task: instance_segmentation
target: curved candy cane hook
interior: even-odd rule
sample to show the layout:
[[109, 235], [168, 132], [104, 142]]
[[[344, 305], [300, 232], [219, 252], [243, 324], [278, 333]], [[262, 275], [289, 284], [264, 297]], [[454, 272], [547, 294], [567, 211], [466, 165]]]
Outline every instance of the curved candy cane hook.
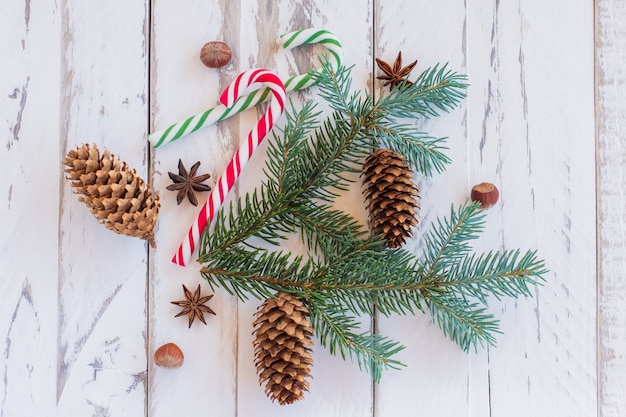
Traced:
[[[223, 103], [168, 127], [148, 135], [148, 139], [154, 148], [170, 143], [204, 127], [225, 119], [240, 112], [253, 107], [269, 98], [271, 89], [258, 89], [228, 106]], [[334, 70], [338, 69], [343, 60], [343, 52], [341, 42], [328, 30], [304, 29], [279, 36], [281, 45], [285, 49], [291, 49], [298, 46], [308, 44], [321, 44], [328, 50], [328, 54], [322, 54]], [[311, 73], [298, 75], [288, 78], [284, 83], [286, 91], [300, 90], [309, 87], [315, 83]]]
[[[338, 39], [329, 30], [304, 29], [297, 31], [280, 35], [280, 43], [283, 48], [288, 50], [301, 45], [310, 44], [319, 44], [324, 46], [330, 54], [330, 58], [327, 54], [321, 54], [320, 59], [324, 59], [329, 62], [332, 68], [336, 71], [343, 61], [343, 51], [342, 46]], [[291, 77], [285, 81], [285, 87], [286, 91], [291, 91], [300, 90], [312, 86], [315, 82], [311, 73], [308, 73]]]
[[269, 107], [254, 129], [249, 132], [247, 139], [241, 146], [230, 161], [221, 177], [220, 177], [186, 236], [171, 261], [183, 267], [188, 263], [199, 241], [203, 231], [213, 219], [254, 151], [271, 129], [275, 121], [284, 111], [286, 93], [283, 83], [277, 75], [265, 69], [253, 69], [241, 73], [236, 79], [223, 93], [220, 98], [220, 102], [227, 108], [231, 106], [242, 96], [265, 87], [270, 91], [271, 99]]

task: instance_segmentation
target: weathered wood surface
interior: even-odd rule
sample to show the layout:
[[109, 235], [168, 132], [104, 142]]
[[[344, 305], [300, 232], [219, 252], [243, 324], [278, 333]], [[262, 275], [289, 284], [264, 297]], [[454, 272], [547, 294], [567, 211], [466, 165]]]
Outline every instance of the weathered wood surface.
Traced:
[[[519, 2], [417, 2], [408, 0], [332, 2], [328, 0], [258, 2], [221, 0], [110, 2], [20, 0], [0, 3], [0, 122], [1, 206], [0, 332], [6, 340], [0, 352], [0, 417], [35, 415], [153, 416], [184, 415], [253, 416], [286, 415], [321, 416], [621, 416], [626, 412], [625, 381], [624, 295], [623, 168], [624, 76], [625, 8], [618, 2], [598, 0], [595, 5], [585, 1]], [[270, 403], [258, 385], [252, 360], [251, 323], [257, 302], [241, 303], [219, 290], [208, 304], [219, 314], [189, 329], [170, 301], [183, 298], [181, 285], [210, 291], [194, 264], [182, 269], [169, 261], [197, 210], [187, 203], [176, 206], [175, 195], [165, 189], [180, 157], [187, 167], [200, 159], [212, 186], [260, 113], [250, 110], [154, 151], [146, 142], [145, 134], [215, 105], [220, 93], [241, 70], [265, 66], [284, 76], [301, 73], [316, 64], [316, 47], [281, 52], [276, 45], [276, 35], [304, 27], [328, 28], [344, 42], [346, 64], [355, 65], [353, 87], [382, 94], [373, 57], [389, 61], [401, 50], [406, 62], [419, 59], [415, 74], [441, 61], [470, 77], [469, 95], [459, 110], [418, 124], [435, 136], [447, 136], [452, 164], [444, 174], [419, 179], [422, 196], [422, 225], [408, 248], [419, 251], [419, 236], [437, 216], [465, 200], [472, 184], [486, 180], [499, 184], [502, 200], [487, 214], [488, 229], [476, 249], [537, 248], [551, 271], [532, 299], [493, 300], [490, 307], [503, 324], [498, 346], [466, 354], [444, 336], [427, 316], [379, 319], [376, 328], [408, 346], [399, 356], [408, 367], [385, 374], [377, 386], [357, 367], [317, 347], [311, 393], [305, 401], [287, 408]], [[109, 148], [150, 181], [161, 196], [162, 206], [156, 237], [158, 248], [105, 231], [72, 193], [61, 171], [61, 160], [69, 149], [86, 142]], [[210, 71], [198, 61], [199, 49], [208, 40], [223, 40], [233, 48], [234, 60], [225, 68]], [[171, 340], [186, 352], [185, 366], [175, 371], [154, 367], [151, 357], [157, 347]], [[236, 186], [236, 194], [257, 186], [263, 160], [261, 148]], [[314, 89], [289, 95], [296, 105], [316, 96]], [[345, 202], [361, 215], [358, 189]]]
[[626, 6], [623, 2], [598, 1], [596, 7], [596, 120], [598, 167], [598, 217], [598, 348], [599, 408], [601, 416], [614, 417], [626, 415], [626, 311], [624, 307], [626, 255], [624, 188], [626, 181], [626, 147], [625, 143], [626, 107], [624, 99], [626, 91]]

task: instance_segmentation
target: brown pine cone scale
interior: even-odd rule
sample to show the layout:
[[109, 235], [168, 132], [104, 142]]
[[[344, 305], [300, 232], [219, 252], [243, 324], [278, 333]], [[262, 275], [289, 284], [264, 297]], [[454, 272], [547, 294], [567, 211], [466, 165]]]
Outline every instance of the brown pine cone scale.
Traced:
[[130, 168], [107, 150], [101, 155], [96, 145], [84, 144], [76, 149], [69, 151], [64, 161], [67, 177], [76, 194], [81, 194], [78, 200], [84, 202], [100, 223], [109, 229], [117, 233], [140, 238], [148, 241], [152, 247], [156, 246], [154, 240], [154, 230], [160, 207], [159, 197], [143, 179], [136, 175], [136, 171]]
[[291, 294], [280, 292], [275, 297], [265, 300], [255, 315], [254, 330], [255, 339], [254, 343], [255, 363], [260, 384], [265, 383], [265, 393], [273, 401], [278, 400], [280, 405], [291, 404], [303, 398], [305, 392], [309, 391], [310, 368], [313, 364], [310, 346], [314, 345], [311, 339], [313, 331], [308, 320], [308, 310], [301, 300]]
[[418, 224], [417, 218], [419, 207], [418, 199], [419, 195], [417, 186], [413, 182], [413, 172], [405, 162], [403, 156], [388, 149], [376, 149], [365, 161], [362, 172], [365, 194], [369, 216], [369, 222], [372, 233], [381, 234], [385, 239], [389, 248], [397, 248], [403, 245], [412, 235], [412, 228]]

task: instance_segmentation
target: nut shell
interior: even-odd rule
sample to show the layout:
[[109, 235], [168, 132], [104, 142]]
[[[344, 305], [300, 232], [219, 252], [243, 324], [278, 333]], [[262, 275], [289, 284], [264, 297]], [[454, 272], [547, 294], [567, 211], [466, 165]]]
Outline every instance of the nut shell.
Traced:
[[176, 344], [172, 343], [167, 343], [159, 347], [155, 352], [154, 357], [154, 361], [156, 365], [161, 367], [171, 369], [178, 368], [183, 365], [184, 360], [184, 356], [182, 351]]
[[200, 54], [200, 59], [203, 63], [205, 65], [210, 68], [218, 68], [224, 66], [229, 63], [232, 57], [232, 51], [226, 43], [219, 41], [212, 41], [205, 44], [202, 48]]
[[498, 200], [499, 196], [499, 192], [497, 188], [494, 184], [488, 182], [484, 182], [474, 186], [471, 191], [471, 200], [475, 202], [479, 202], [482, 209], [487, 209], [495, 205]]

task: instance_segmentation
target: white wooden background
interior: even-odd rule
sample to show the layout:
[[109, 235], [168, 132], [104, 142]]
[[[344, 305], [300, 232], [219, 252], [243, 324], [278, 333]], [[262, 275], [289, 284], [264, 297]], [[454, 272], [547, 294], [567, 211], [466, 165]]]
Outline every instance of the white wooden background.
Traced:
[[[626, 126], [626, 2], [611, 0], [498, 1], [332, 0], [151, 0], [0, 0], [0, 336], [0, 416], [283, 416], [626, 416], [626, 307], [624, 220], [626, 210], [623, 130]], [[251, 321], [256, 302], [243, 304], [219, 290], [209, 304], [218, 314], [189, 329], [170, 301], [182, 298], [181, 284], [210, 290], [200, 278], [197, 265], [180, 269], [169, 260], [197, 210], [188, 204], [176, 205], [175, 194], [164, 190], [179, 157], [189, 166], [199, 158], [212, 184], [258, 115], [252, 110], [155, 151], [148, 147], [145, 134], [214, 105], [222, 89], [242, 70], [263, 65], [285, 76], [303, 72], [315, 63], [315, 47], [279, 52], [275, 35], [304, 27], [329, 28], [343, 41], [347, 63], [355, 66], [353, 87], [381, 94], [373, 57], [391, 61], [400, 49], [406, 60], [420, 59], [413, 75], [441, 61], [470, 76], [469, 96], [458, 110], [422, 125], [434, 135], [448, 136], [453, 163], [443, 175], [421, 180], [424, 225], [466, 198], [472, 184], [488, 179], [501, 189], [501, 202], [487, 213], [488, 230], [477, 249], [536, 248], [550, 269], [547, 282], [528, 299], [493, 301], [490, 309], [503, 323], [497, 347], [466, 354], [444, 336], [426, 315], [379, 320], [378, 329], [408, 346], [399, 356], [408, 365], [404, 370], [387, 372], [378, 386], [355, 366], [316, 348], [311, 392], [303, 402], [284, 408], [270, 402], [259, 388], [252, 361]], [[142, 242], [105, 231], [72, 193], [60, 169], [65, 152], [86, 141], [109, 148], [150, 180], [162, 199], [155, 251]], [[224, 40], [234, 49], [233, 63], [219, 70], [206, 69], [197, 58], [201, 45], [210, 40]], [[153, 366], [153, 350], [170, 340], [180, 345], [186, 356], [185, 366], [173, 372]], [[263, 157], [258, 155], [240, 182], [239, 192], [254, 188]], [[315, 97], [315, 89], [290, 95], [296, 102]], [[353, 205], [362, 204], [355, 192]]]

